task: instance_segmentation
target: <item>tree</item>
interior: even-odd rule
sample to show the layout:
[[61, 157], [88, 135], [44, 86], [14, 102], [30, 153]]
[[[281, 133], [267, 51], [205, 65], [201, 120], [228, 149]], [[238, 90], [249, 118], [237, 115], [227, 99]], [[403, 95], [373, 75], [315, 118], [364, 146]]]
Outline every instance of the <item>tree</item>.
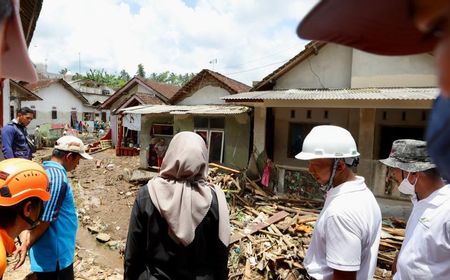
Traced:
[[130, 76], [126, 70], [122, 69], [120, 73], [118, 78], [122, 80], [126, 81], [130, 80], [131, 77]]
[[69, 73], [69, 69], [68, 68], [64, 68], [60, 70], [59, 73], [60, 74], [65, 75], [68, 71]]
[[137, 75], [138, 76], [142, 78], [145, 78], [146, 74], [144, 69], [144, 65], [142, 64], [138, 64], [138, 68], [136, 73]]

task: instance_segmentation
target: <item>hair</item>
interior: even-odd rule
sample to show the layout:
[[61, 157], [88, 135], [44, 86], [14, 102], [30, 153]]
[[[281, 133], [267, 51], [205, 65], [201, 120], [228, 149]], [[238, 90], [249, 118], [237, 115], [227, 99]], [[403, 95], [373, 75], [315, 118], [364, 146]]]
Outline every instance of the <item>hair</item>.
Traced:
[[0, 6], [0, 24], [7, 20], [12, 14], [14, 9], [12, 4], [12, 0], [11, 0], [2, 1], [2, 2]]
[[31, 206], [33, 209], [39, 206], [39, 205], [42, 201], [40, 198], [36, 197], [31, 197], [24, 200], [19, 203], [12, 206], [0, 206], [0, 217], [2, 217], [0, 220], [0, 228], [3, 228], [8, 227], [14, 225], [16, 219], [20, 214], [23, 210], [24, 207], [27, 202], [31, 202]]
[[55, 157], [61, 159], [63, 158], [68, 154], [72, 152], [60, 150], [55, 148], [56, 149], [53, 149], [52, 153], [52, 157]]
[[441, 176], [438, 170], [436, 169], [438, 168], [432, 168], [424, 171], [423, 172], [426, 176], [434, 179], [438, 179], [442, 177]]
[[28, 107], [23, 107], [17, 110], [17, 115], [20, 115], [18, 114], [22, 115], [31, 114], [29, 113], [34, 114], [34, 111]]

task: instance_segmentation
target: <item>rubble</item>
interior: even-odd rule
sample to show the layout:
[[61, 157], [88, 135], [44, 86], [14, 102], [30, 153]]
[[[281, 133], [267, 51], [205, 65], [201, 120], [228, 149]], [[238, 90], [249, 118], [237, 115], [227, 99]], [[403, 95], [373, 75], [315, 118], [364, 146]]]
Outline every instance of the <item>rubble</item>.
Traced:
[[[230, 219], [232, 226], [232, 235], [230, 241], [229, 270], [230, 270], [229, 279], [309, 279], [302, 264], [310, 242], [315, 223], [319, 216], [323, 201], [303, 198], [298, 196], [280, 197], [276, 196], [268, 189], [261, 187], [237, 170], [232, 170], [216, 165], [210, 165], [210, 171], [209, 181], [222, 187], [228, 198], [230, 209]], [[396, 218], [390, 218], [383, 221], [383, 230], [381, 239], [376, 272], [374, 279], [386, 279], [391, 277], [391, 264], [401, 245], [404, 235], [405, 220]]]

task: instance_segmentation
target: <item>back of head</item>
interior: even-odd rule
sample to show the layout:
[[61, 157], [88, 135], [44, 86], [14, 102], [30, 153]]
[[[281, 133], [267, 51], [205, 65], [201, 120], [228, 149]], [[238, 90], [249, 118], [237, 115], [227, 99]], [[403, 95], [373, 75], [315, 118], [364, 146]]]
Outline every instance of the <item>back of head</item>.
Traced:
[[16, 158], [0, 161], [0, 206], [9, 207], [17, 204], [29, 198], [35, 197], [41, 199], [42, 201], [46, 201], [50, 198], [50, 194], [48, 191], [48, 177], [45, 172], [45, 171], [39, 164], [29, 160]]
[[321, 125], [313, 128], [309, 134], [305, 138], [301, 152], [295, 156], [297, 159], [306, 160], [331, 158], [329, 159], [340, 158], [354, 158], [359, 156], [355, 141], [349, 131], [341, 127], [330, 125]]
[[176, 134], [170, 142], [161, 166], [160, 176], [167, 179], [184, 180], [192, 181], [193, 180], [206, 179], [208, 171], [208, 155], [206, 145], [201, 136], [193, 132], [184, 131]]

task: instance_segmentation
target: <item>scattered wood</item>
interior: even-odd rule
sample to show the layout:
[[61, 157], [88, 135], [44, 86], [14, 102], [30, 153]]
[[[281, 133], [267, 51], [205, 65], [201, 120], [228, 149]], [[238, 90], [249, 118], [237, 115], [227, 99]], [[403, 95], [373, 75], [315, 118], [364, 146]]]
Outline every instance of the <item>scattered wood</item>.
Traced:
[[[309, 246], [315, 223], [319, 217], [323, 202], [293, 195], [282, 197], [274, 195], [271, 191], [246, 177], [244, 173], [237, 170], [216, 164], [210, 164], [210, 170], [208, 181], [221, 187], [229, 199], [232, 232], [230, 240], [229, 272], [229, 279], [309, 279], [303, 266], [303, 260]], [[405, 220], [397, 218], [391, 218], [383, 222], [383, 236], [380, 243], [376, 274], [373, 279], [390, 279], [392, 262], [401, 245], [404, 235]]]

